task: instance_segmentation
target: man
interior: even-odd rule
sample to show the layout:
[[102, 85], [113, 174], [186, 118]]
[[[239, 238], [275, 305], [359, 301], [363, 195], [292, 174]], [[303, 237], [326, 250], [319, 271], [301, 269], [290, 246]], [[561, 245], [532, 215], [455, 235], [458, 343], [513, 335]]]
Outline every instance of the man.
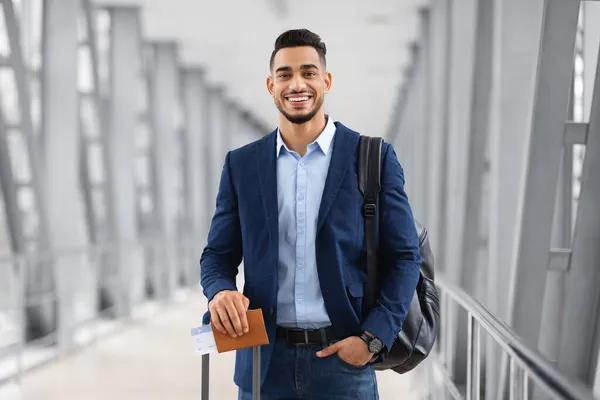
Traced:
[[[209, 310], [213, 327], [236, 338], [248, 331], [245, 310], [262, 308], [270, 344], [261, 350], [262, 399], [379, 399], [372, 361], [389, 350], [403, 323], [418, 281], [420, 260], [418, 237], [405, 191], [403, 172], [391, 145], [385, 143], [382, 149], [382, 186], [379, 211], [379, 239], [380, 259], [388, 270], [376, 307], [363, 317], [361, 308], [367, 274], [362, 209], [363, 199], [358, 189], [357, 152], [360, 135], [323, 113], [324, 96], [331, 90], [332, 76], [326, 69], [326, 46], [317, 35], [304, 29], [284, 32], [276, 41], [266, 85], [280, 114], [279, 128], [265, 137], [227, 154], [217, 197], [217, 206], [201, 261], [201, 283], [209, 302]], [[251, 399], [252, 381], [252, 348], [237, 351], [234, 381], [239, 387], [239, 399]], [[243, 257], [245, 285], [241, 294], [234, 281]]]

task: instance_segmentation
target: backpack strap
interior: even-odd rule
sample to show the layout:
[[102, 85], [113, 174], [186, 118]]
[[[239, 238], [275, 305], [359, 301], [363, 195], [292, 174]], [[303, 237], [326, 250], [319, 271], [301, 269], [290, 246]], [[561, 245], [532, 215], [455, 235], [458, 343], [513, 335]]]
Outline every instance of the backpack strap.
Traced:
[[363, 213], [365, 232], [367, 259], [367, 281], [366, 290], [363, 301], [363, 316], [366, 317], [367, 312], [375, 306], [378, 289], [379, 278], [377, 268], [377, 250], [375, 240], [375, 232], [378, 198], [381, 186], [380, 177], [380, 162], [381, 156], [382, 138], [362, 136], [360, 138], [358, 160], [358, 183], [359, 189], [363, 197]]

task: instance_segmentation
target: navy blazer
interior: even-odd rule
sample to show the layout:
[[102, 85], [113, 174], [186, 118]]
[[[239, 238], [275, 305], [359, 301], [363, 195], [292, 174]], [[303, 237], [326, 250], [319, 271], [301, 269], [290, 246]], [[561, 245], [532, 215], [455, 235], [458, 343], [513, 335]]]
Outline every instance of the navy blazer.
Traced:
[[[418, 282], [420, 263], [419, 242], [412, 213], [404, 187], [403, 171], [392, 145], [384, 143], [382, 149], [382, 184], [378, 212], [378, 230], [379, 262], [388, 269], [376, 307], [366, 316], [362, 316], [362, 300], [367, 276], [363, 218], [362, 213], [363, 198], [358, 188], [357, 162], [359, 134], [337, 122], [330, 166], [326, 180], [318, 217], [316, 244], [317, 267], [324, 301], [334, 330], [342, 337], [357, 335], [364, 329], [380, 338], [388, 350], [402, 326]], [[228, 153], [225, 160], [207, 244], [201, 256], [201, 285], [209, 301], [221, 290], [237, 290], [236, 279], [239, 265], [244, 261], [244, 284], [243, 293], [250, 301], [250, 309], [262, 308], [270, 344], [261, 349], [261, 382], [263, 382], [271, 358], [276, 326], [278, 239], [278, 209], [276, 163], [276, 131], [260, 139]], [[237, 351], [234, 382], [248, 392], [252, 387], [252, 348]]]

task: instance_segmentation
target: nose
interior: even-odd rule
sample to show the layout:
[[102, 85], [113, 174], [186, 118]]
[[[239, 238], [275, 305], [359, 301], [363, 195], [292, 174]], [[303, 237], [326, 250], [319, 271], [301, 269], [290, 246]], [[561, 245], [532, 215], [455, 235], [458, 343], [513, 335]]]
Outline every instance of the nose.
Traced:
[[291, 83], [291, 87], [290, 88], [294, 91], [299, 91], [297, 92], [303, 91], [306, 87], [305, 81], [304, 80], [302, 76], [301, 76], [296, 75], [293, 79]]

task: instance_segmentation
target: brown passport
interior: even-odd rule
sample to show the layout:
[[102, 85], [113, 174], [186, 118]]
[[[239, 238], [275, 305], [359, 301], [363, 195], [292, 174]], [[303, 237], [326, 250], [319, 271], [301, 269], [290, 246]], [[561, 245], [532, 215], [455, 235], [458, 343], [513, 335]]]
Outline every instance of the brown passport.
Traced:
[[249, 328], [249, 331], [241, 336], [234, 338], [227, 334], [224, 334], [215, 329], [212, 328], [217, 349], [219, 353], [251, 347], [259, 345], [264, 345], [269, 343], [268, 337], [266, 331], [262, 310], [261, 308], [247, 311], [247, 316]]

